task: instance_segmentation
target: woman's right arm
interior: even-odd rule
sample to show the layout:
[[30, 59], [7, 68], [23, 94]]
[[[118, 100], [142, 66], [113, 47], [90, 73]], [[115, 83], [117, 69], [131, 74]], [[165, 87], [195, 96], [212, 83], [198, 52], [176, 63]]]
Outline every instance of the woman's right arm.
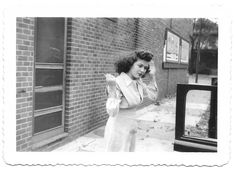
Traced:
[[108, 98], [106, 102], [106, 110], [109, 115], [109, 116], [114, 117], [118, 114], [119, 110], [119, 108], [121, 100], [121, 95], [122, 97], [120, 90], [117, 86], [115, 77], [109, 74], [105, 74], [106, 78], [107, 85], [106, 87]]

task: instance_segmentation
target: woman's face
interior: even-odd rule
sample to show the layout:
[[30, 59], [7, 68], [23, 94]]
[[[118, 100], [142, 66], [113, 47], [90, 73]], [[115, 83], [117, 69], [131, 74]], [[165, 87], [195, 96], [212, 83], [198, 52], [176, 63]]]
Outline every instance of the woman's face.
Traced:
[[132, 66], [129, 72], [127, 73], [133, 80], [141, 78], [146, 72], [147, 69], [149, 65], [149, 62], [146, 61], [141, 59], [138, 59]]

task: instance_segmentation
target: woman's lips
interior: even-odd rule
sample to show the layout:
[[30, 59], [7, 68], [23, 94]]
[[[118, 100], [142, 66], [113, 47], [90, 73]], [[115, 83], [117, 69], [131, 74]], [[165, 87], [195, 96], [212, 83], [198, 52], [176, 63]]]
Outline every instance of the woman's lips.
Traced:
[[138, 73], [138, 74], [140, 77], [144, 75], [142, 73]]

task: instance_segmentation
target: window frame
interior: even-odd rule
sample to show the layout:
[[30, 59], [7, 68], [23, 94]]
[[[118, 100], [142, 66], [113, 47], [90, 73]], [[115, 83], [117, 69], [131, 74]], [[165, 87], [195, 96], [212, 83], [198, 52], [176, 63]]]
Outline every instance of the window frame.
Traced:
[[174, 149], [175, 151], [188, 152], [217, 152], [217, 139], [209, 138], [205, 138], [193, 137], [185, 135], [185, 119], [186, 99], [187, 93], [191, 90], [202, 90], [211, 91], [211, 108], [210, 112], [213, 112], [216, 116], [217, 114], [217, 86], [204, 85], [184, 84], [178, 84], [177, 87], [176, 109], [176, 115], [175, 134]]

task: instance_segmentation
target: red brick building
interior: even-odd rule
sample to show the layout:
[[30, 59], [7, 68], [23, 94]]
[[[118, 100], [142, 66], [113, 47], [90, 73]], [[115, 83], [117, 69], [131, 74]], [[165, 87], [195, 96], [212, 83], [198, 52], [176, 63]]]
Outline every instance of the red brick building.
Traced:
[[17, 32], [16, 41], [16, 78], [17, 76], [16, 87], [17, 92], [16, 101], [17, 107], [16, 114], [16, 147], [17, 151], [33, 151], [35, 150], [48, 151], [62, 144], [72, 140], [89, 132], [105, 124], [107, 117], [105, 109], [106, 96], [105, 91], [105, 82], [104, 73], [114, 73], [114, 68], [113, 64], [121, 53], [137, 49], [146, 49], [150, 51], [154, 54], [154, 58], [157, 69], [157, 79], [160, 90], [160, 94], [159, 99], [176, 92], [176, 83], [187, 83], [188, 79], [187, 74], [187, 68], [172, 68], [164, 69], [162, 65], [163, 57], [166, 28], [173, 31], [189, 42], [189, 35], [192, 34], [192, 19], [186, 19], [126, 18], [17, 18], [16, 23]]

